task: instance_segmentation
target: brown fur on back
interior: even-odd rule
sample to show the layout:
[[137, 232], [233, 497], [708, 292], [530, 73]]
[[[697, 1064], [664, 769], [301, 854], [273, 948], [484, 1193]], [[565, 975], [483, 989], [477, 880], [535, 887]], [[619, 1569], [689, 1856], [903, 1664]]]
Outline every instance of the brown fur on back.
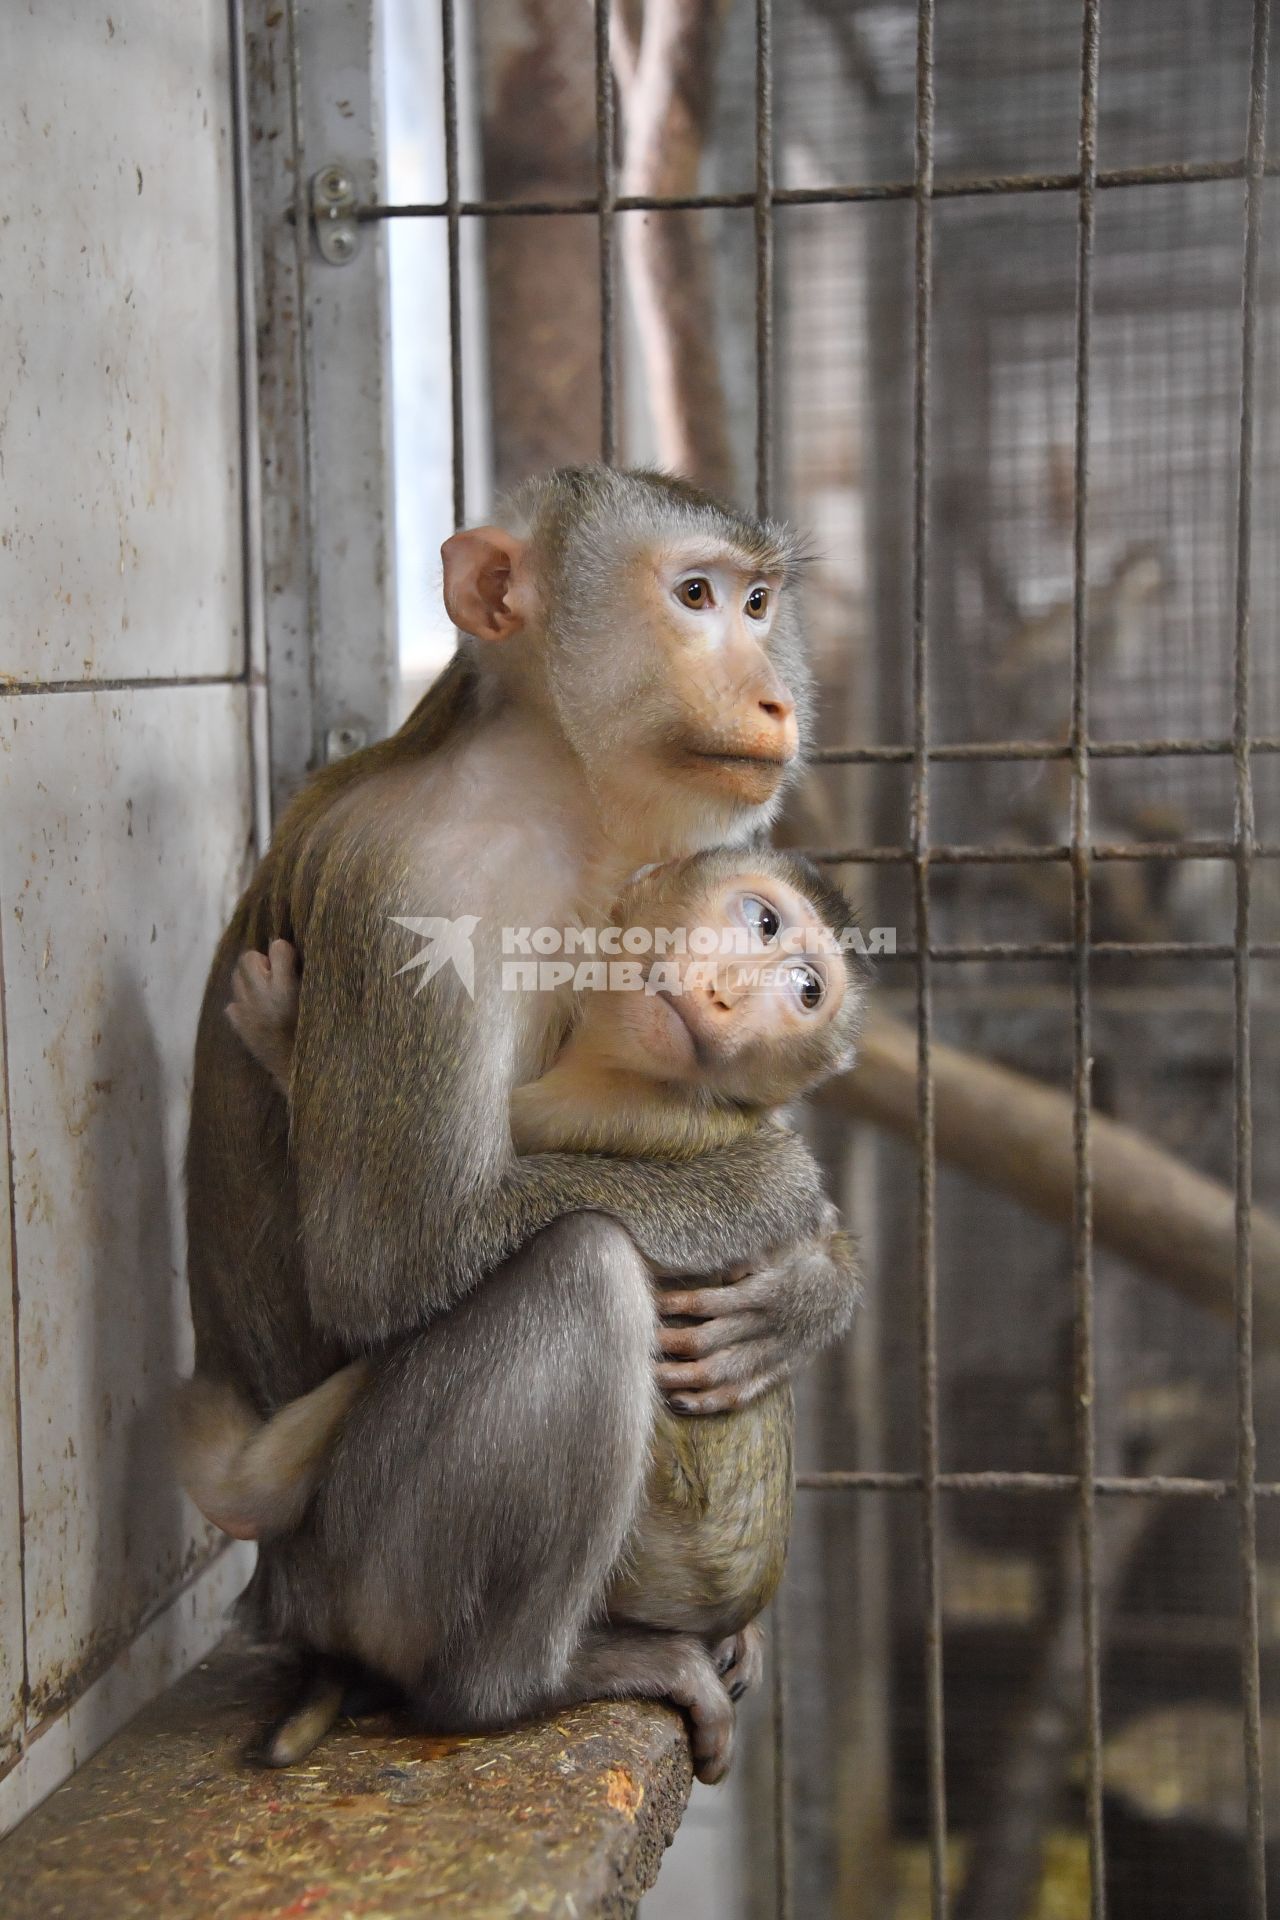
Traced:
[[425, 758], [473, 716], [479, 699], [477, 670], [460, 654], [428, 691], [397, 734], [313, 775], [291, 802], [217, 949], [200, 1014], [187, 1164], [190, 1287], [198, 1374], [240, 1382], [259, 1414], [271, 1411], [322, 1382], [350, 1354], [319, 1330], [309, 1310], [299, 1245], [297, 1193], [289, 1158], [287, 1101], [243, 1047], [224, 1016], [235, 966], [245, 948], [265, 950], [273, 937], [291, 940], [305, 966], [306, 931], [314, 886], [321, 875], [335, 814], [348, 793], [375, 774]]

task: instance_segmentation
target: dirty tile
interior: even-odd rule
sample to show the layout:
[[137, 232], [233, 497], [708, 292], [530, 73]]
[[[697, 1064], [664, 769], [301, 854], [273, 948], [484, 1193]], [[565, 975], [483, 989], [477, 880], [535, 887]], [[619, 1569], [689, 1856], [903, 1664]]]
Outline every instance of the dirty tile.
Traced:
[[184, 1283], [181, 1169], [195, 1020], [211, 951], [249, 865], [252, 827], [251, 774], [245, 690], [215, 687], [20, 696], [0, 708], [0, 806], [7, 820], [0, 869], [14, 1150], [28, 1638], [33, 1721], [59, 1709], [207, 1553], [208, 1539], [172, 1483], [162, 1440], [168, 1385], [190, 1354]]
[[226, 0], [129, 0], [115, 8], [63, 0], [58, 5], [6, 8], [0, 78], [0, 175], [6, 182], [6, 284], [14, 296], [0, 302], [0, 362], [5, 368], [0, 546], [7, 587], [0, 609], [0, 676], [35, 681], [220, 674], [242, 665], [237, 322]]

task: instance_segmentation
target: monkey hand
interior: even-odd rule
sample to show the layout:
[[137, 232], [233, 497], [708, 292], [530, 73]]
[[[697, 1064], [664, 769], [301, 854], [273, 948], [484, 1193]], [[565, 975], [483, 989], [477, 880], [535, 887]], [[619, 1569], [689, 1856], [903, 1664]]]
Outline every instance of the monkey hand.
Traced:
[[267, 955], [251, 949], [240, 956], [231, 979], [232, 998], [225, 1009], [227, 1019], [246, 1048], [287, 1095], [289, 1091], [294, 1037], [300, 996], [300, 975], [296, 951], [290, 942], [278, 938], [271, 941]]
[[673, 1408], [680, 1413], [708, 1415], [744, 1408], [766, 1391], [790, 1378], [797, 1366], [849, 1329], [860, 1293], [852, 1243], [838, 1228], [836, 1210], [828, 1205], [824, 1232], [771, 1255], [765, 1262], [730, 1269], [721, 1284], [688, 1289], [663, 1285], [658, 1302], [660, 1317], [658, 1383]]

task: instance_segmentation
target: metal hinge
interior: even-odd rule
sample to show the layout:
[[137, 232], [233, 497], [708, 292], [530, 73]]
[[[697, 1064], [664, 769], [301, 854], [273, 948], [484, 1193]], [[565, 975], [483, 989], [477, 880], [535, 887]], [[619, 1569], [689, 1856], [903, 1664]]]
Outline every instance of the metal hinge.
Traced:
[[317, 172], [311, 180], [311, 219], [319, 252], [326, 262], [337, 265], [347, 264], [356, 256], [359, 239], [359, 224], [356, 218], [358, 199], [356, 186], [350, 170], [340, 163], [332, 163]]
[[363, 723], [356, 721], [347, 721], [327, 729], [324, 741], [324, 758], [327, 765], [340, 760], [361, 749], [369, 743], [369, 729]]

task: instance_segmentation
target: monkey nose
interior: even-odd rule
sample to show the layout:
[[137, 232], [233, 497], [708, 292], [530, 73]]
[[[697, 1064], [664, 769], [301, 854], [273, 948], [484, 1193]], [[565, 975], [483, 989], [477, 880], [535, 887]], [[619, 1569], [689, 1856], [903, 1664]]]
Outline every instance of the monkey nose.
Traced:
[[723, 1019], [734, 1012], [740, 995], [740, 988], [727, 969], [721, 967], [714, 976], [707, 978], [704, 983], [704, 998], [708, 1011], [713, 1018]]
[[761, 731], [779, 758], [792, 759], [798, 750], [798, 729], [793, 702], [783, 693], [771, 693], [758, 700]]

